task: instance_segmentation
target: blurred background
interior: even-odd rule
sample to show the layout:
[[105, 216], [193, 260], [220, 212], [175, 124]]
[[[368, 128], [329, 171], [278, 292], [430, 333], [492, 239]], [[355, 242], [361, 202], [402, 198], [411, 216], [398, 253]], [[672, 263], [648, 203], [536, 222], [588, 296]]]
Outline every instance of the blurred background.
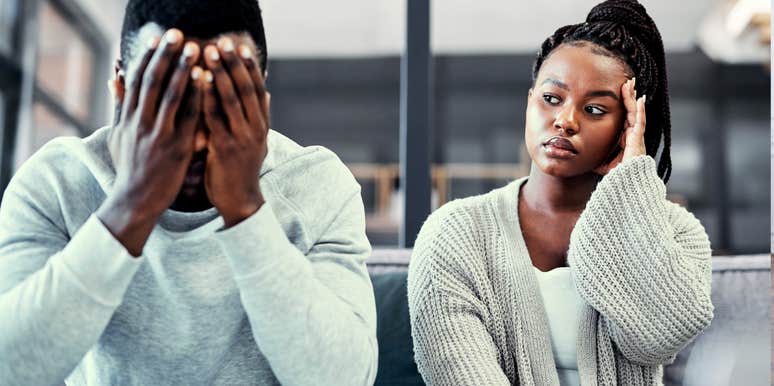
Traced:
[[[540, 2], [434, 0], [424, 20], [407, 21], [407, 0], [335, 0], [331, 1], [265, 0], [261, 2], [267, 35], [273, 128], [304, 145], [323, 145], [335, 151], [359, 179], [367, 212], [367, 232], [373, 246], [397, 246], [404, 200], [399, 181], [399, 131], [401, 116], [401, 61], [411, 25], [429, 22], [430, 84], [429, 127], [424, 132], [429, 144], [432, 209], [452, 199], [483, 193], [528, 173], [529, 160], [523, 147], [524, 113], [532, 63], [539, 44], [559, 26], [580, 22], [597, 1], [563, 0]], [[770, 136], [770, 2], [766, 0], [684, 0], [679, 3], [642, 0], [659, 27], [666, 46], [673, 128], [673, 174], [668, 186], [669, 198], [689, 208], [706, 227], [716, 254], [769, 253], [770, 216], [769, 150], [766, 141]], [[105, 83], [113, 74], [125, 1], [67, 0], [0, 0], [0, 192], [18, 166], [51, 137], [63, 135], [84, 136], [111, 120], [113, 105]]]

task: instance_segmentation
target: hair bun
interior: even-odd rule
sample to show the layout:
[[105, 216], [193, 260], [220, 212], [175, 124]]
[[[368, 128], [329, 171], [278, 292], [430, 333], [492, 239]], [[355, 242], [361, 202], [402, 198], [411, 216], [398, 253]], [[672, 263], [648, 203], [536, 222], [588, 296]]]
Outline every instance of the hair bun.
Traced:
[[631, 34], [635, 36], [643, 42], [648, 42], [652, 40], [658, 32], [654, 22], [648, 14], [643, 6], [635, 0], [607, 0], [597, 5], [591, 9], [586, 19], [586, 23], [610, 23], [620, 25], [629, 30]]

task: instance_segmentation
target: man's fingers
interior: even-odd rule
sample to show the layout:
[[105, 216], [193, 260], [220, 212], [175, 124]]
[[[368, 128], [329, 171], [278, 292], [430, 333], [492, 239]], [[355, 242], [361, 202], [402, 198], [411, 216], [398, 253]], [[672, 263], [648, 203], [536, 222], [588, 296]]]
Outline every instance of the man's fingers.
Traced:
[[214, 77], [214, 89], [219, 97], [221, 105], [229, 124], [228, 128], [232, 130], [237, 127], [242, 127], [246, 126], [246, 122], [242, 105], [235, 89], [231, 78], [223, 64], [221, 54], [215, 46], [210, 45], [205, 48], [205, 63], [210, 70]]
[[201, 114], [203, 92], [202, 69], [198, 66], [194, 66], [190, 73], [190, 82], [189, 80], [185, 101], [185, 105], [175, 114], [176, 122], [171, 125], [176, 128], [176, 132], [180, 135], [181, 139], [186, 140], [192, 137], [197, 126], [198, 120]]
[[202, 75], [203, 80], [202, 84], [203, 88], [203, 113], [206, 124], [212, 134], [211, 138], [222, 138], [225, 136], [230, 136], [226, 124], [222, 118], [222, 112], [218, 100], [214, 84], [214, 77], [211, 71], [205, 70]]
[[137, 107], [139, 98], [143, 75], [160, 41], [159, 37], [153, 36], [146, 43], [146, 48], [141, 58], [134, 64], [127, 64], [128, 69], [125, 73], [125, 93], [121, 110], [121, 120], [125, 120], [133, 114]]
[[164, 86], [163, 83], [165, 81], [170, 64], [177, 55], [182, 45], [183, 34], [177, 29], [170, 29], [165, 33], [160, 45], [153, 56], [143, 76], [139, 104], [142, 116], [140, 117], [146, 122], [153, 122], [157, 112], [159, 94]]
[[175, 120], [177, 116], [177, 112], [186, 91], [189, 80], [194, 78], [198, 79], [201, 74], [201, 68], [196, 72], [192, 65], [198, 60], [199, 52], [199, 48], [197, 44], [192, 42], [187, 42], [184, 47], [183, 52], [171, 77], [169, 82], [165, 88], [164, 95], [161, 101], [157, 122], [161, 125], [163, 129], [172, 132], [175, 130]]
[[[239, 96], [244, 115], [252, 128], [261, 124], [261, 108], [258, 100], [256, 96], [256, 90], [251, 77], [243, 61], [244, 55], [252, 55], [246, 46], [241, 46], [239, 50], [239, 56], [235, 49], [233, 40], [227, 37], [220, 39], [217, 43], [223, 59], [222, 61], [227, 68], [234, 86]], [[247, 48], [247, 52], [243, 51]]]
[[245, 65], [251, 78], [256, 91], [256, 96], [259, 102], [264, 121], [268, 130], [269, 123], [268, 98], [265, 85], [265, 78], [256, 58], [247, 46], [242, 46], [240, 49], [240, 56], [244, 58]]

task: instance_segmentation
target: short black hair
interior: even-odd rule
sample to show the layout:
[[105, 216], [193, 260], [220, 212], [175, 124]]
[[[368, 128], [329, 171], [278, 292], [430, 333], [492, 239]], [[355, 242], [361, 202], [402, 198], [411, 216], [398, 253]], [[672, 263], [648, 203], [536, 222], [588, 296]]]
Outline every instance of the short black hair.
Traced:
[[[645, 134], [646, 153], [655, 159], [663, 137], [663, 144], [657, 170], [659, 176], [667, 183], [672, 169], [670, 152], [671, 142], [671, 123], [664, 47], [661, 36], [653, 20], [647, 13], [644, 7], [635, 0], [607, 0], [595, 6], [589, 13], [584, 23], [569, 25], [560, 28], [544, 41], [539, 50], [533, 68], [533, 85], [543, 63], [554, 50], [563, 44], [576, 45], [580, 42], [590, 42], [602, 48], [628, 66], [636, 80], [637, 96], [647, 94], [646, 104], [647, 124]], [[603, 55], [608, 54], [603, 51], [598, 51]]]
[[133, 36], [145, 23], [153, 22], [165, 29], [172, 28], [178, 28], [186, 35], [202, 39], [209, 39], [224, 33], [235, 32], [247, 32], [253, 39], [259, 50], [258, 54], [261, 67], [265, 72], [267, 68], [267, 53], [265, 33], [260, 8], [257, 0], [129, 0], [126, 9], [121, 33], [120, 52], [122, 62], [127, 63], [131, 58], [131, 45]]

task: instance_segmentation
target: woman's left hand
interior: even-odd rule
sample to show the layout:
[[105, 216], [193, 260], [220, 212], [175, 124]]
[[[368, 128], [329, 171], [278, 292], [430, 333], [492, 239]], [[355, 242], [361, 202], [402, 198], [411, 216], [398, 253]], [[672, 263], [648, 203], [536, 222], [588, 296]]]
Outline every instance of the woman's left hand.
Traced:
[[620, 163], [640, 155], [645, 155], [646, 151], [644, 137], [646, 122], [645, 95], [636, 99], [635, 82], [637, 81], [633, 78], [622, 84], [622, 94], [625, 107], [627, 111], [626, 118], [624, 125], [624, 130], [620, 138], [618, 146], [623, 149], [611, 162], [601, 165], [593, 171], [598, 174], [605, 175], [608, 173]]

